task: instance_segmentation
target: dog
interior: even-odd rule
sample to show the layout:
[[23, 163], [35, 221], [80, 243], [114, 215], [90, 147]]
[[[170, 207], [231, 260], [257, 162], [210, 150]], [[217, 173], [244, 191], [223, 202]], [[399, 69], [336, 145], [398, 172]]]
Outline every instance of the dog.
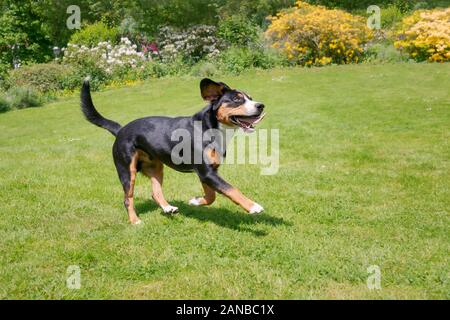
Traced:
[[181, 172], [196, 172], [204, 189], [204, 196], [191, 199], [188, 204], [195, 206], [207, 206], [213, 204], [216, 198], [216, 193], [222, 194], [251, 214], [258, 214], [264, 211], [262, 206], [246, 197], [242, 193], [219, 176], [218, 171], [221, 161], [226, 155], [226, 144], [212, 144], [207, 141], [201, 141], [199, 145], [191, 143], [191, 160], [194, 153], [199, 151], [206, 156], [207, 160], [200, 163], [194, 161], [186, 161], [179, 163], [173, 160], [173, 149], [179, 141], [173, 141], [172, 134], [175, 130], [182, 129], [195, 135], [196, 123], [205, 131], [213, 129], [223, 132], [228, 129], [236, 130], [240, 128], [246, 132], [254, 132], [254, 126], [264, 118], [264, 104], [255, 101], [245, 92], [231, 88], [223, 82], [218, 82], [205, 78], [200, 83], [200, 91], [202, 98], [209, 104], [199, 112], [190, 117], [163, 117], [157, 116], [138, 119], [124, 126], [105, 118], [96, 110], [91, 97], [89, 79], [84, 81], [81, 91], [81, 109], [86, 119], [93, 124], [107, 130], [116, 137], [113, 147], [113, 157], [115, 166], [124, 191], [124, 204], [128, 214], [130, 222], [135, 225], [141, 223], [134, 206], [134, 191], [136, 176], [139, 172], [151, 179], [152, 187], [152, 197], [166, 214], [178, 214], [178, 208], [169, 204], [164, 197], [162, 188], [164, 165]]

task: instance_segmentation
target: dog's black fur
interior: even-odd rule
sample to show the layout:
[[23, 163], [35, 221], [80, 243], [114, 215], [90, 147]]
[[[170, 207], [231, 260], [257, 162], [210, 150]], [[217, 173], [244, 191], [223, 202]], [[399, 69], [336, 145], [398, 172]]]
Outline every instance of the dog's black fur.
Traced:
[[[246, 198], [242, 199], [238, 191], [218, 175], [218, 162], [195, 164], [193, 159], [196, 146], [192, 142], [191, 163], [174, 164], [171, 155], [173, 147], [180, 141], [172, 141], [171, 136], [174, 130], [182, 128], [194, 135], [194, 121], [201, 121], [203, 132], [209, 129], [218, 129], [220, 121], [217, 114], [222, 107], [227, 112], [233, 108], [241, 108], [245, 102], [251, 100], [249, 96], [238, 90], [233, 90], [225, 84], [207, 79], [202, 79], [200, 86], [202, 97], [210, 103], [201, 111], [190, 117], [148, 117], [136, 120], [124, 126], [103, 117], [95, 108], [91, 98], [89, 82], [85, 80], [81, 92], [81, 105], [82, 111], [88, 121], [107, 130], [116, 137], [113, 147], [113, 157], [116, 168], [125, 193], [125, 205], [130, 215], [131, 223], [137, 223], [141, 221], [135, 215], [132, 201], [135, 173], [140, 171], [151, 178], [155, 178], [154, 187], [158, 188], [158, 183], [162, 185], [162, 166], [166, 165], [178, 171], [185, 172], [196, 172], [204, 186], [206, 193], [218, 192], [226, 195], [234, 201], [250, 211], [249, 205]], [[260, 116], [265, 106], [257, 103], [253, 104], [258, 112], [252, 116]], [[165, 200], [157, 195], [153, 189], [155, 200], [164, 208]], [[200, 152], [204, 152], [210, 142], [203, 140]], [[227, 118], [225, 125], [237, 127], [236, 122]], [[209, 205], [213, 197], [201, 205]], [[241, 116], [238, 111], [234, 111], [237, 116]], [[242, 113], [242, 117], [249, 116]], [[232, 197], [230, 190], [234, 190]], [[177, 208], [172, 207], [174, 213]]]

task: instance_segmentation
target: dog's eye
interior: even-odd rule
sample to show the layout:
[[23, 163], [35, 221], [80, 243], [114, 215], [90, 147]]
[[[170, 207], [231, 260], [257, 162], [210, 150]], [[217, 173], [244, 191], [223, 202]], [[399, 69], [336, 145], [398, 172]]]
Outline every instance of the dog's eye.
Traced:
[[242, 98], [238, 96], [237, 96], [233, 98], [233, 101], [237, 103], [241, 102], [242, 100]]

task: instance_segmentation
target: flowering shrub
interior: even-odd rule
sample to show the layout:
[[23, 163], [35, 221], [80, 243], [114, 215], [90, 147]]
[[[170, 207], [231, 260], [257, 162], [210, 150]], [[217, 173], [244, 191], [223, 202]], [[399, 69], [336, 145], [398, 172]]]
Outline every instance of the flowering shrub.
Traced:
[[450, 61], [450, 8], [445, 9], [427, 10], [417, 11], [412, 15], [403, 19], [401, 28], [396, 34], [398, 40], [395, 43], [395, 47], [407, 53], [414, 59], [418, 61], [423, 61], [427, 60], [431, 62], [439, 62]]
[[114, 79], [119, 80], [127, 78], [129, 74], [135, 79], [138, 72], [144, 68], [144, 63], [146, 59], [144, 53], [137, 51], [137, 46], [131, 43], [128, 38], [121, 38], [119, 45], [113, 45], [109, 42], [100, 42], [95, 46], [90, 48], [84, 45], [72, 44], [68, 44], [67, 48], [63, 49], [64, 54], [63, 63], [67, 65], [73, 66], [76, 71], [76, 78], [69, 79], [69, 83], [80, 82], [83, 77], [90, 76], [92, 80], [91, 83], [93, 89], [97, 89], [100, 85], [108, 82]]
[[122, 38], [119, 45], [112, 46], [110, 42], [100, 42], [97, 46], [90, 48], [83, 45], [71, 44], [64, 50], [64, 55], [63, 62], [72, 65], [81, 65], [87, 62], [95, 62], [96, 66], [103, 70], [108, 74], [134, 68], [141, 67], [143, 62], [145, 61], [145, 57], [143, 53], [137, 51], [137, 46], [131, 42], [128, 38]]
[[164, 61], [172, 61], [179, 57], [196, 62], [205, 57], [212, 57], [217, 56], [224, 47], [223, 43], [216, 35], [216, 30], [215, 26], [200, 25], [194, 26], [183, 31], [178, 31], [170, 27], [164, 27], [159, 30], [159, 53]]
[[365, 19], [361, 17], [355, 16], [340, 10], [330, 10], [322, 6], [314, 6], [301, 1], [298, 1], [293, 9], [283, 11], [271, 18], [271, 24], [266, 32], [266, 36], [272, 44], [272, 47], [279, 49], [287, 56], [289, 60], [304, 65], [325, 65], [333, 63], [344, 64], [361, 61], [364, 51], [364, 45], [370, 40], [372, 33], [366, 25]]

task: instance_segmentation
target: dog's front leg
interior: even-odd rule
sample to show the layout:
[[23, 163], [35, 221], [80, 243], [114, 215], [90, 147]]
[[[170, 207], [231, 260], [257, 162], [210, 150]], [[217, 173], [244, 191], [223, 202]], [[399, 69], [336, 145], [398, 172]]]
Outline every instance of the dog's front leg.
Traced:
[[215, 202], [216, 196], [216, 191], [203, 182], [202, 184], [204, 191], [204, 196], [202, 197], [196, 197], [190, 200], [188, 204], [195, 206], [206, 206], [210, 205]]
[[239, 205], [249, 213], [252, 214], [258, 214], [264, 211], [262, 206], [255, 202], [249, 199], [245, 196], [236, 188], [232, 186], [219, 176], [216, 169], [209, 167], [202, 167], [197, 170], [200, 180], [205, 184], [214, 190], [226, 196], [235, 203]]

